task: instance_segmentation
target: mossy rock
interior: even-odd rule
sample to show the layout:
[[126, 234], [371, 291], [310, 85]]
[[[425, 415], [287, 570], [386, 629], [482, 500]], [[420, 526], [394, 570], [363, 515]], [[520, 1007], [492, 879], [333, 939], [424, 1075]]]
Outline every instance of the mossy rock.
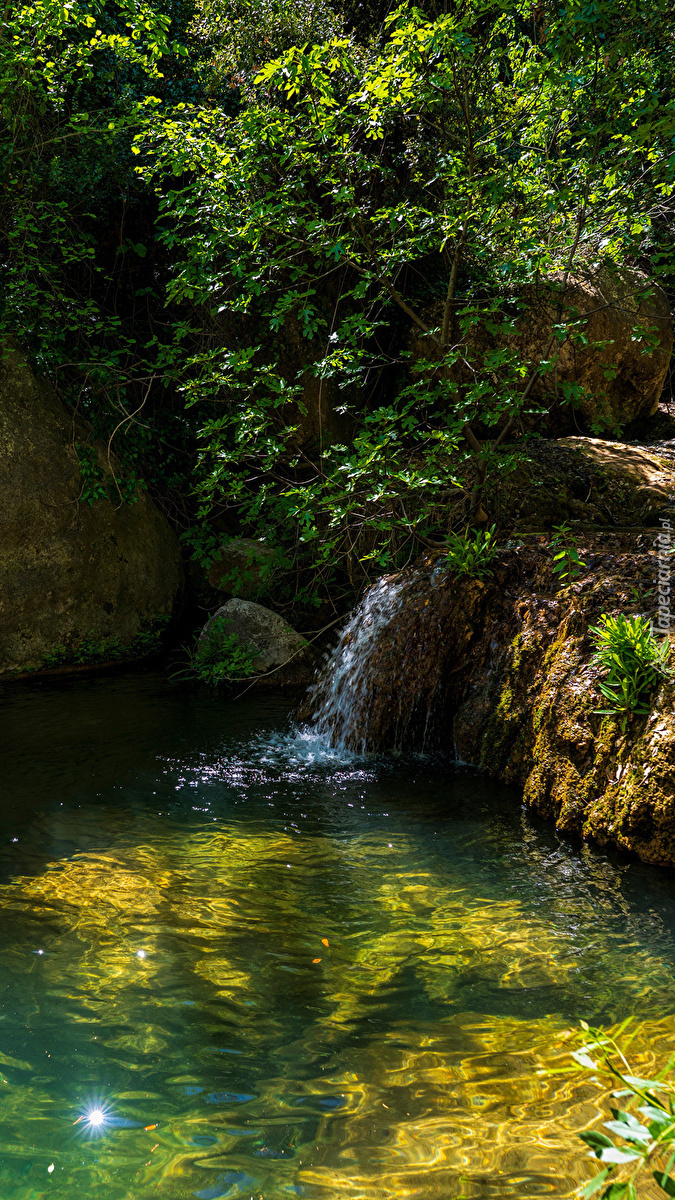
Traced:
[[[115, 484], [114, 463], [93, 439], [87, 425], [67, 410], [49, 385], [37, 379], [16, 351], [6, 350], [0, 358], [0, 673], [9, 676], [56, 665], [85, 664], [136, 655], [138, 645], [157, 647], [154, 634], [171, 617], [180, 599], [183, 579], [179, 544], [175, 532], [144, 490], [136, 489], [123, 501]], [[88, 449], [83, 461], [75, 451], [78, 444]]]

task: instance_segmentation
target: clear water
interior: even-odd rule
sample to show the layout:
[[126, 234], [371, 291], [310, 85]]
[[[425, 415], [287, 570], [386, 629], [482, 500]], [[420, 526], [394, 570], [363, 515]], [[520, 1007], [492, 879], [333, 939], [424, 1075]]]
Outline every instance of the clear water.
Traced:
[[637, 1051], [664, 1050], [675, 1033], [675, 885], [668, 874], [564, 843], [525, 816], [516, 795], [466, 768], [420, 759], [358, 760], [325, 753], [320, 742], [291, 735], [287, 702], [247, 698], [235, 707], [148, 675], [3, 688], [0, 840], [0, 1200], [113, 1200], [305, 1197], [309, 1200], [566, 1195], [590, 1170], [576, 1131], [596, 1119], [603, 1097], [584, 1075], [541, 1076], [544, 1066], [562, 1063], [561, 1034], [581, 1018], [612, 1022], [634, 1013], [644, 1024]]

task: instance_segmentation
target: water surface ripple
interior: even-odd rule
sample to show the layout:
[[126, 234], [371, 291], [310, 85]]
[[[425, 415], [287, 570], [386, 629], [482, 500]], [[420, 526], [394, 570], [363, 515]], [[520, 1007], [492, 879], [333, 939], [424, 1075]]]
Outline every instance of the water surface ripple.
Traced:
[[598, 1118], [603, 1096], [584, 1075], [541, 1076], [543, 1066], [562, 1062], [561, 1034], [581, 1018], [611, 1023], [634, 1013], [645, 1025], [637, 1046], [645, 1061], [672, 1043], [675, 1026], [675, 886], [667, 874], [563, 842], [524, 815], [517, 795], [466, 768], [427, 759], [361, 759], [330, 752], [308, 732], [292, 733], [287, 702], [256, 699], [233, 707], [149, 673], [124, 677], [3, 689], [3, 774], [0, 824], [0, 1195], [3, 1200], [113, 1200], [305, 1197], [309, 1200], [565, 1196], [590, 1170], [576, 1131]]

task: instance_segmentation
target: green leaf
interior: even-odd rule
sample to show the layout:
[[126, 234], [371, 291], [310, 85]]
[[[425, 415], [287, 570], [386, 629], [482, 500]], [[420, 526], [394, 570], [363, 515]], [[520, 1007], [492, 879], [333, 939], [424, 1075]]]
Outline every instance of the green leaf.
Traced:
[[596, 1192], [603, 1184], [613, 1168], [609, 1167], [603, 1170], [584, 1186], [579, 1195], [586, 1200]]
[[605, 1148], [614, 1146], [613, 1141], [604, 1134], [596, 1130], [591, 1130], [580, 1133], [579, 1136], [587, 1145], [596, 1150], [601, 1150]]
[[626, 1150], [613, 1147], [604, 1149], [598, 1152], [597, 1156], [601, 1161], [616, 1164], [623, 1164], [642, 1157], [638, 1151]]
[[654, 1171], [653, 1176], [659, 1187], [670, 1197], [675, 1197], [675, 1178], [672, 1176], [664, 1176], [662, 1172]]

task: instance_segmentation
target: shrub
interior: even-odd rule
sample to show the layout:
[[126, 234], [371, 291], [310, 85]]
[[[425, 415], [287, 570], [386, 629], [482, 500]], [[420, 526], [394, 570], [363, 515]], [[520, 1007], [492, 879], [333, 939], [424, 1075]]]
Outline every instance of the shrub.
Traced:
[[494, 525], [490, 530], [467, 531], [462, 535], [452, 532], [449, 537], [446, 564], [454, 573], [466, 575], [473, 578], [485, 578], [492, 574], [492, 563], [497, 551]]
[[[675, 1197], [675, 1176], [671, 1173], [675, 1160], [675, 1081], [671, 1072], [673, 1058], [655, 1078], [647, 1079], [634, 1075], [617, 1039], [625, 1030], [629, 1022], [625, 1021], [619, 1028], [616, 1038], [582, 1023], [585, 1034], [584, 1045], [572, 1054], [576, 1062], [590, 1071], [607, 1075], [618, 1088], [612, 1095], [622, 1101], [622, 1108], [611, 1108], [613, 1120], [603, 1123], [612, 1136], [596, 1130], [589, 1130], [579, 1135], [603, 1166], [602, 1170], [577, 1193], [585, 1199], [599, 1193], [601, 1200], [637, 1200], [636, 1181], [645, 1170], [649, 1170], [661, 1191], [671, 1197]], [[621, 1181], [615, 1178], [617, 1172], [629, 1176]], [[636, 1105], [640, 1118], [627, 1109]]]
[[553, 561], [553, 571], [560, 583], [570, 584], [576, 580], [581, 574], [586, 565], [580, 558], [578, 549], [572, 538], [572, 533], [570, 525], [566, 522], [554, 528], [554, 535], [551, 541], [551, 548], [555, 550]]
[[256, 674], [254, 664], [259, 652], [251, 645], [241, 642], [236, 634], [227, 632], [228, 619], [223, 617], [216, 617], [211, 621], [205, 634], [199, 638], [193, 649], [186, 649], [188, 660], [186, 668], [174, 674], [172, 678], [195, 678], [213, 687], [250, 678]]
[[627, 617], [623, 614], [617, 616], [601, 615], [599, 626], [591, 627], [596, 649], [592, 662], [606, 672], [606, 678], [598, 683], [598, 688], [610, 706], [598, 711], [605, 715], [622, 714], [624, 730], [630, 714], [648, 714], [652, 694], [660, 682], [672, 675], [669, 660], [670, 647], [666, 639], [660, 645], [654, 636], [649, 619], [639, 615]]

